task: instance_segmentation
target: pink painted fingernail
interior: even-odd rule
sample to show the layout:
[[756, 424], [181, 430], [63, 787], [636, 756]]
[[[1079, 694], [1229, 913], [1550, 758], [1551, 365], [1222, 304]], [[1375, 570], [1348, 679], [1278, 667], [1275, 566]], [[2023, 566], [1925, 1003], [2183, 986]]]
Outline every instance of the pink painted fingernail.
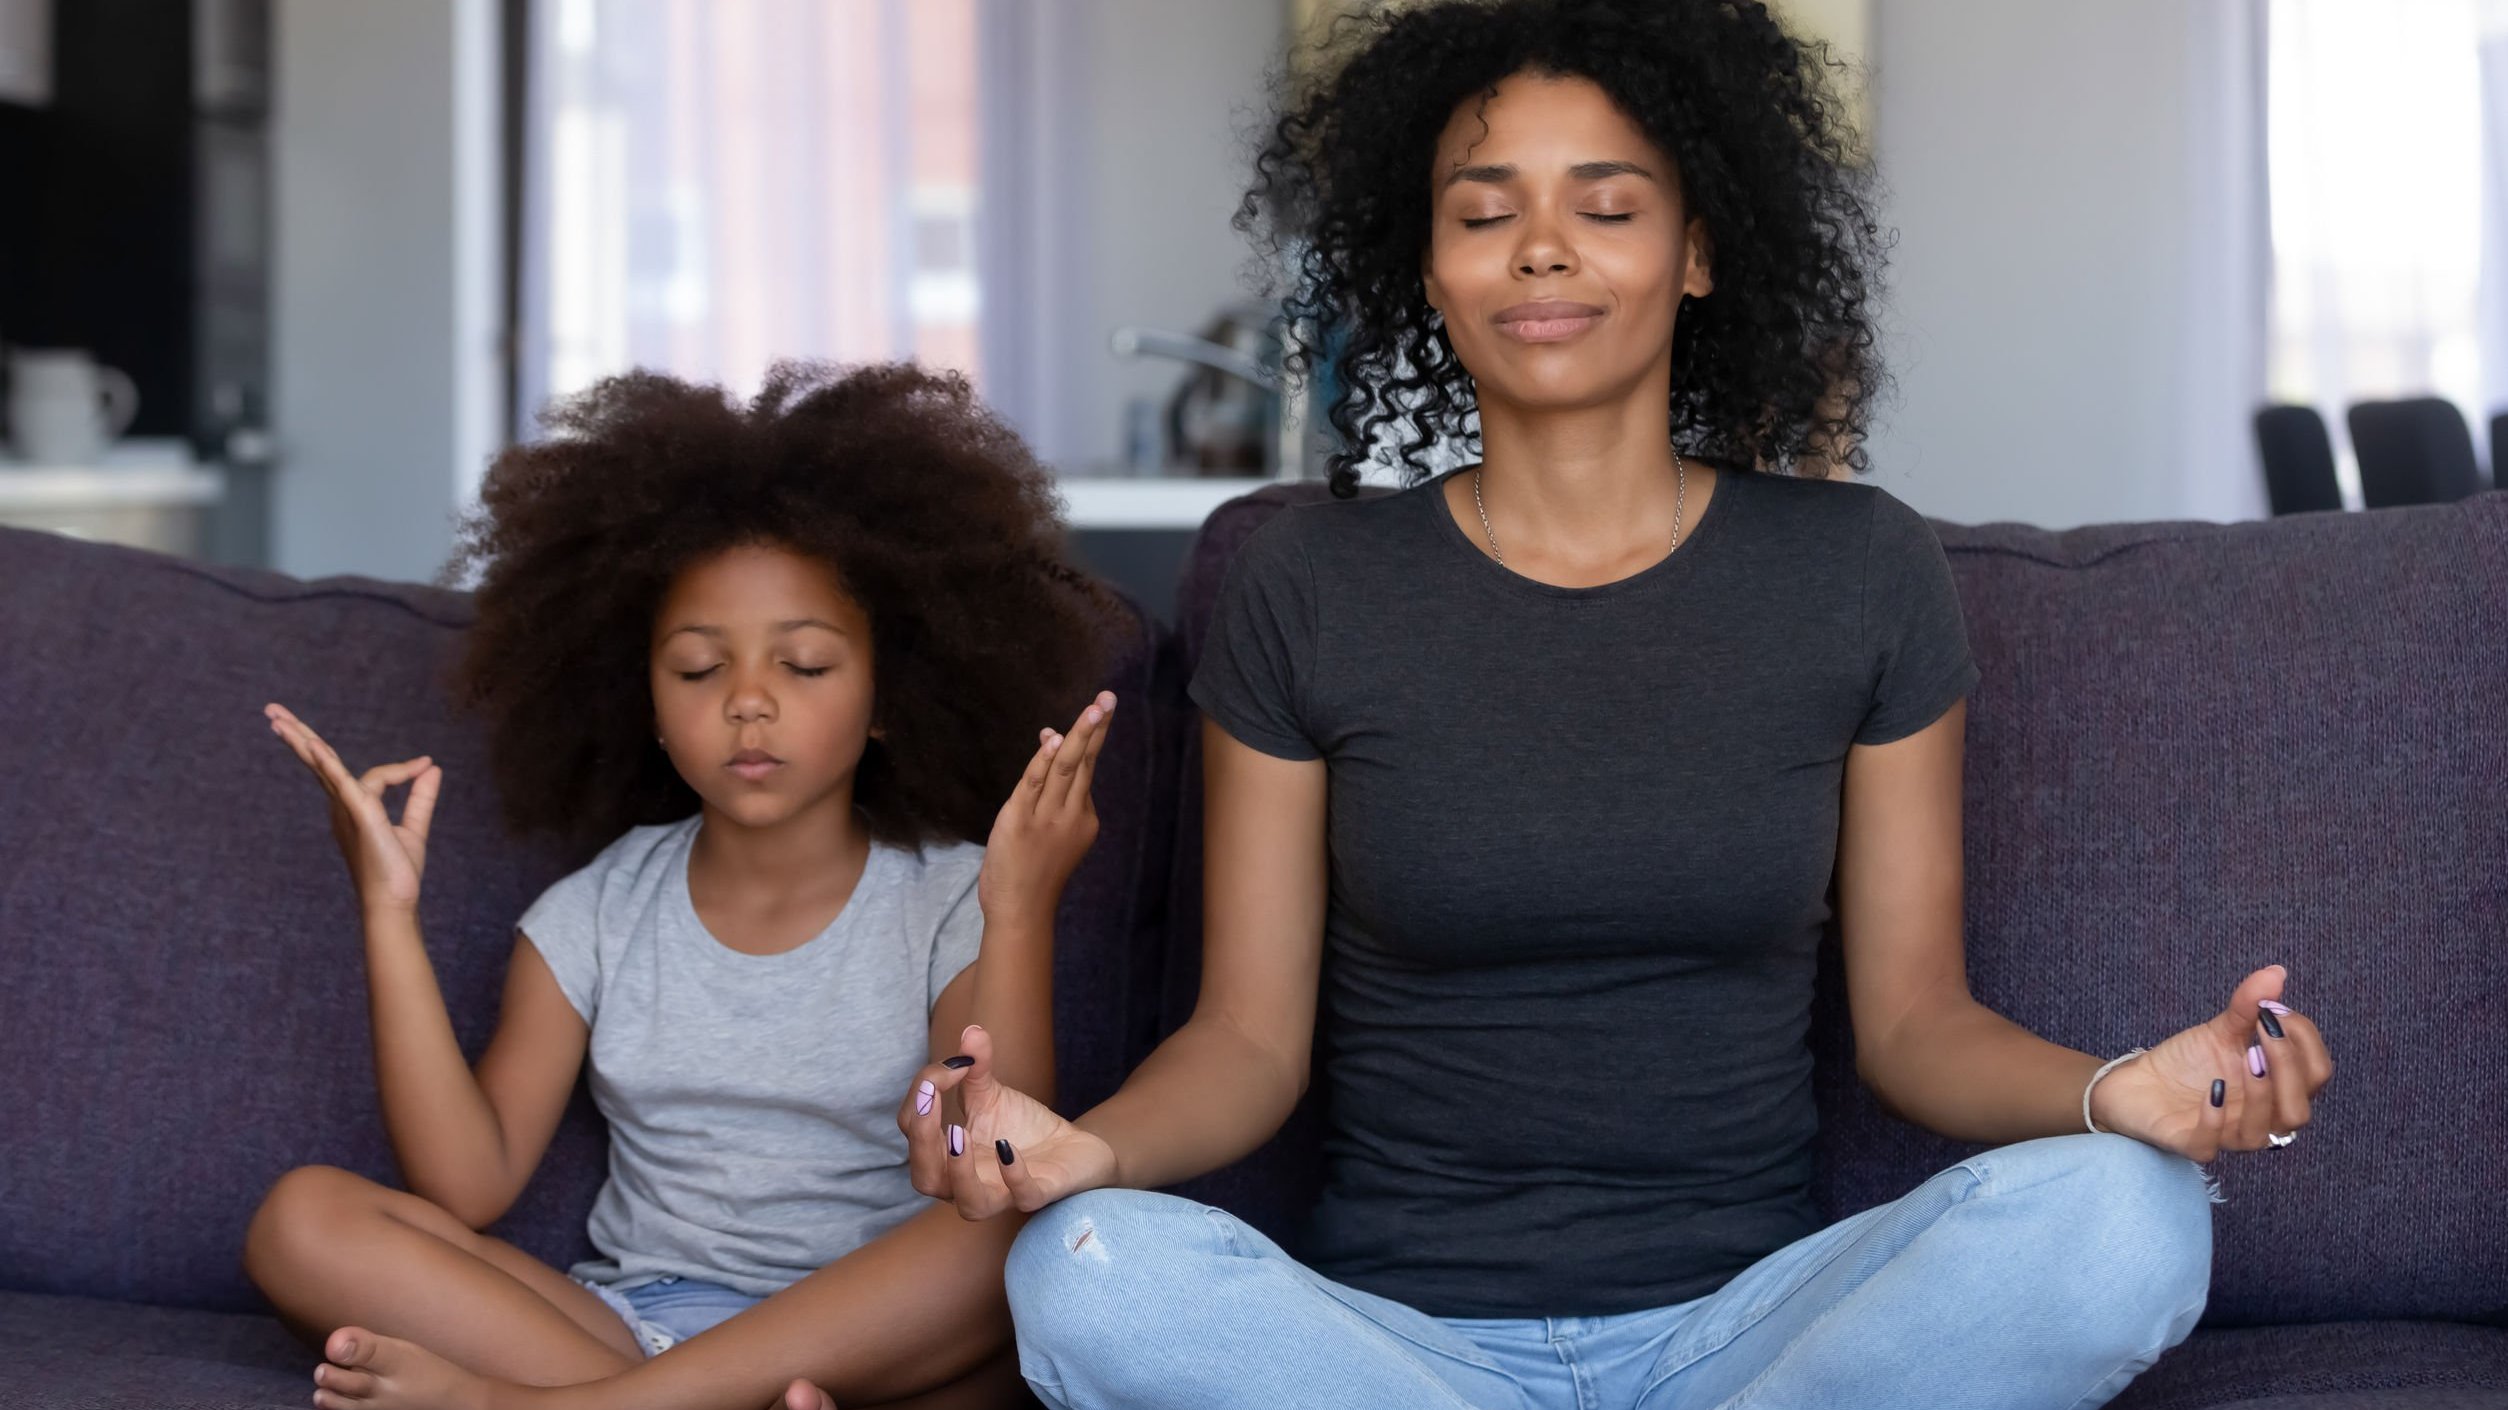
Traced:
[[2267, 1072], [2266, 1060], [2261, 1044], [2251, 1044], [2247, 1051], [2247, 1059], [2248, 1067], [2252, 1075], [2258, 1078], [2264, 1077]]
[[2293, 1011], [2275, 1000], [2259, 1000], [2259, 1007], [2279, 1015], [2288, 1015]]
[[964, 1155], [966, 1134], [963, 1127], [953, 1124], [948, 1127], [948, 1150], [953, 1157]]
[[927, 1115], [931, 1112], [936, 1096], [936, 1089], [930, 1081], [926, 1080], [918, 1086], [916, 1107], [918, 1115]]

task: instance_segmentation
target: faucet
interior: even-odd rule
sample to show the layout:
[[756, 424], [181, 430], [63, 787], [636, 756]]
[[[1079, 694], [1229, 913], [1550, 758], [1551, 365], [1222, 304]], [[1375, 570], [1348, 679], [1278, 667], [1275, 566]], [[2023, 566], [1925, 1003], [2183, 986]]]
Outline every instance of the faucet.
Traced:
[[1273, 412], [1267, 434], [1266, 458], [1274, 478], [1294, 480], [1302, 476], [1306, 410], [1303, 397], [1289, 395], [1280, 369], [1235, 348], [1193, 335], [1137, 325], [1124, 325], [1112, 330], [1109, 347], [1119, 357], [1158, 356], [1190, 363], [1233, 376], [1258, 388], [1271, 398]]

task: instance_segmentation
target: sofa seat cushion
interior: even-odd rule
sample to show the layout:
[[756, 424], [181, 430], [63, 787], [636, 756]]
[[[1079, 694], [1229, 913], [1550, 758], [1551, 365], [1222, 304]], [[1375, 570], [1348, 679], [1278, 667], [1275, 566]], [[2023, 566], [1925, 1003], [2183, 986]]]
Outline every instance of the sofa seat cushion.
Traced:
[[2508, 1329], [2447, 1322], [2392, 1321], [2202, 1330], [2163, 1357], [2110, 1404], [2110, 1410], [2467, 1410], [2508, 1408]]

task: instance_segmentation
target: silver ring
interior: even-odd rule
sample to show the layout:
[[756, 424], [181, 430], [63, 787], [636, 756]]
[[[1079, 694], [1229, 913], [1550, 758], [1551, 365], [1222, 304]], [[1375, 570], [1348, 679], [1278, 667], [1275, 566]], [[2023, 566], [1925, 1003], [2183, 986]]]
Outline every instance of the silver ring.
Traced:
[[2268, 1141], [2270, 1146], [2274, 1148], [2286, 1147], [2294, 1143], [2296, 1139], [2296, 1131], [2286, 1134], [2275, 1134], [2268, 1132]]

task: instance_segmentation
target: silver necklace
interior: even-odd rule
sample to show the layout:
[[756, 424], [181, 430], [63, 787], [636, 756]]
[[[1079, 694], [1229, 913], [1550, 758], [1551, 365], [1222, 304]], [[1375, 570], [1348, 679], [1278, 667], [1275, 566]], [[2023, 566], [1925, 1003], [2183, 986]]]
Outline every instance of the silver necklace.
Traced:
[[[1475, 465], [1472, 485], [1475, 506], [1497, 566], [1504, 567], [1505, 562], [1487, 515], [1482, 496], [1482, 468]], [[1671, 549], [1677, 551], [1680, 543], [1685, 501], [1685, 462], [1675, 448], [1676, 480], [1676, 499], [1675, 518], [1671, 538]]]

